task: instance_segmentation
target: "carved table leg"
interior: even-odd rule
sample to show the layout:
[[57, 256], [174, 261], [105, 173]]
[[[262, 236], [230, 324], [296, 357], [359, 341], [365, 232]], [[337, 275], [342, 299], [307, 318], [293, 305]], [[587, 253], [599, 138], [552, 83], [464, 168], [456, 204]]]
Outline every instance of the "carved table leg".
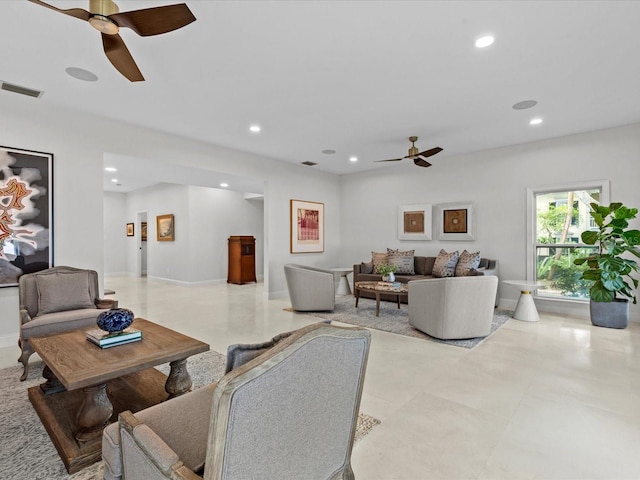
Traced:
[[171, 362], [170, 363], [170, 372], [165, 384], [165, 391], [169, 394], [169, 398], [173, 398], [181, 395], [189, 391], [192, 386], [192, 381], [187, 369], [187, 358]]
[[103, 429], [107, 424], [113, 412], [113, 407], [106, 393], [106, 382], [100, 385], [83, 388], [84, 397], [76, 418], [79, 430], [75, 435], [76, 440], [80, 442], [86, 442], [92, 440], [101, 435]]
[[66, 389], [59, 380], [50, 368], [45, 364], [42, 375], [47, 381], [41, 384], [40, 383], [40, 388], [45, 395], [49, 395], [60, 392], [65, 391]]

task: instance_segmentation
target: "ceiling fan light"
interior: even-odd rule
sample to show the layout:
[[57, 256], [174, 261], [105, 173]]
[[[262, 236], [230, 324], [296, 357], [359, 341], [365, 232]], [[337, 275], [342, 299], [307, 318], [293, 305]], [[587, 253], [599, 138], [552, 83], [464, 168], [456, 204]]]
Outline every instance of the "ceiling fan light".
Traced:
[[119, 32], [119, 27], [112, 21], [108, 18], [101, 15], [93, 15], [89, 20], [89, 24], [97, 30], [105, 34], [114, 35]]

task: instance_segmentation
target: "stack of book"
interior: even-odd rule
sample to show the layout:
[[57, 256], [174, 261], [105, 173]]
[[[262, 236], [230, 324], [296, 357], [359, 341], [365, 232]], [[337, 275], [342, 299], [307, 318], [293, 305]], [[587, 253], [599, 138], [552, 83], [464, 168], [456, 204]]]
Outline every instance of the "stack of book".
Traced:
[[86, 334], [87, 340], [102, 348], [108, 348], [142, 340], [142, 331], [129, 327], [119, 332], [109, 332], [98, 329], [87, 331]]

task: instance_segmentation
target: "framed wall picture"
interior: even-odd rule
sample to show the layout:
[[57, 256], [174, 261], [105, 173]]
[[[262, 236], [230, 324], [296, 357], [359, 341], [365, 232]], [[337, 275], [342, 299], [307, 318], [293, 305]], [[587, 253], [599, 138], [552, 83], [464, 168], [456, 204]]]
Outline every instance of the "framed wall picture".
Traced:
[[475, 226], [474, 209], [472, 203], [458, 203], [456, 204], [442, 204], [437, 206], [438, 212], [437, 224], [438, 232], [438, 239], [443, 240], [471, 241], [475, 239]]
[[290, 253], [322, 253], [324, 250], [324, 204], [321, 203], [297, 200], [290, 200]]
[[175, 235], [174, 214], [167, 214], [165, 215], [160, 215], [156, 217], [157, 223], [157, 241], [174, 241]]
[[141, 241], [147, 241], [147, 222], [141, 222]]
[[432, 205], [428, 204], [418, 204], [416, 205], [405, 205], [399, 206], [398, 213], [398, 236], [399, 240], [413, 240], [420, 241], [432, 239]]
[[19, 277], [23, 274], [36, 272], [53, 266], [53, 154], [45, 153], [0, 146], [0, 287], [17, 286]]
[[126, 226], [126, 234], [129, 238], [130, 237], [134, 236], [134, 223], [127, 223]]

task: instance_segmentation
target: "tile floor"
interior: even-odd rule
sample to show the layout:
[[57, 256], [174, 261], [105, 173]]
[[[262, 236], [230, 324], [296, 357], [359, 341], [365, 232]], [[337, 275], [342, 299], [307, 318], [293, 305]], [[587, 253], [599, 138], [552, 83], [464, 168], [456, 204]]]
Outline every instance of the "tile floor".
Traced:
[[[640, 479], [640, 323], [622, 331], [592, 327], [588, 320], [543, 314], [538, 324], [511, 320], [478, 348], [467, 350], [374, 330], [361, 410], [382, 420], [382, 424], [355, 446], [352, 459], [356, 477], [361, 480], [485, 479]], [[283, 311], [289, 300], [264, 301], [262, 284], [185, 287], [155, 280], [126, 277], [106, 277], [105, 287], [117, 291], [113, 298], [139, 315], [210, 343], [212, 349], [224, 353], [228, 344], [263, 341], [278, 333], [312, 323], [315, 318]], [[0, 348], [0, 367], [15, 365], [18, 348]]]

